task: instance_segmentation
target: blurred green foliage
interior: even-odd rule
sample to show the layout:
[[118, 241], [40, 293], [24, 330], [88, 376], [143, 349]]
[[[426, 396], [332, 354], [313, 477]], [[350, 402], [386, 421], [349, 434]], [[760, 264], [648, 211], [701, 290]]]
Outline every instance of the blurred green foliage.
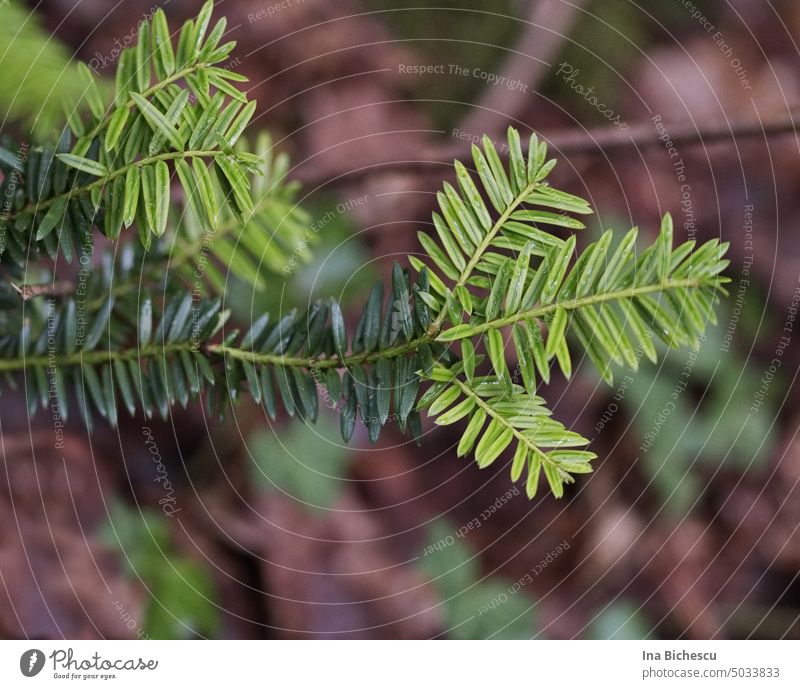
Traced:
[[68, 48], [43, 27], [39, 16], [27, 8], [18, 0], [1, 0], [0, 5], [0, 75], [2, 75], [3, 87], [0, 91], [0, 117], [19, 122], [26, 128], [31, 130], [37, 139], [43, 139], [53, 135], [64, 125], [64, 105], [77, 102], [83, 94], [83, 81], [79, 78], [76, 62], [72, 61]]
[[[772, 399], [776, 399], [782, 384], [778, 377], [773, 381], [768, 399], [759, 413], [748, 413], [755, 394], [760, 389], [764, 366], [756, 360], [749, 359], [733, 345], [723, 351], [723, 336], [730, 320], [730, 302], [719, 315], [720, 324], [709, 329], [693, 363], [686, 353], [670, 351], [660, 366], [643, 361], [626, 393], [625, 405], [632, 416], [636, 435], [641, 439], [649, 432], [655, 436], [646, 452], [640, 452], [640, 458], [659, 498], [672, 515], [684, 515], [699, 499], [710, 475], [719, 469], [741, 473], [762, 468], [776, 442]], [[745, 300], [737, 327], [736, 342], [752, 342], [757, 330], [770, 331], [759, 327], [759, 321], [767, 306], [757, 296]], [[688, 388], [673, 399], [676, 384], [686, 366], [692, 366]], [[656, 419], [666, 408], [670, 410], [665, 422], [654, 432]]]
[[308, 262], [298, 261], [283, 275], [269, 275], [269, 290], [256, 291], [251, 284], [246, 284], [230, 276], [225, 306], [233, 309], [236, 320], [249, 323], [263, 313], [285, 314], [292, 308], [306, 308], [313, 299], [335, 296], [343, 306], [361, 304], [364, 293], [369, 291], [377, 276], [374, 266], [363, 243], [356, 235], [356, 225], [349, 210], [333, 197], [320, 196], [303, 201], [303, 206], [313, 219], [306, 241], [313, 251], [313, 258]]
[[439, 519], [431, 524], [426, 533], [427, 541], [432, 544], [441, 543], [441, 548], [421, 557], [417, 565], [438, 591], [442, 600], [441, 606], [446, 627], [446, 637], [453, 639], [529, 639], [535, 634], [536, 630], [531, 600], [523, 587], [516, 588], [513, 582], [498, 576], [482, 578], [479, 566], [479, 558], [470, 551], [463, 540], [455, 537], [456, 528], [445, 519]]
[[304, 504], [308, 509], [317, 510], [332, 507], [345, 485], [352, 455], [341, 443], [338, 421], [334, 421], [331, 414], [321, 414], [316, 425], [307, 425], [298, 419], [280, 428], [280, 438], [274, 431], [264, 430], [252, 436], [247, 445], [252, 458], [251, 473], [254, 483], [268, 490], [277, 490]]
[[653, 639], [652, 628], [642, 613], [640, 607], [630, 600], [622, 598], [617, 598], [597, 612], [586, 635], [588, 639], [605, 640], [632, 640]]
[[181, 554], [172, 543], [167, 517], [155, 509], [145, 508], [139, 510], [117, 502], [109, 509], [108, 520], [102, 527], [100, 536], [105, 545], [119, 554], [127, 579], [140, 582], [146, 587], [148, 600], [141, 626], [140, 637], [156, 639], [175, 639], [212, 638], [217, 635], [220, 626], [219, 611], [214, 602], [217, 598], [210, 572], [201, 565]]

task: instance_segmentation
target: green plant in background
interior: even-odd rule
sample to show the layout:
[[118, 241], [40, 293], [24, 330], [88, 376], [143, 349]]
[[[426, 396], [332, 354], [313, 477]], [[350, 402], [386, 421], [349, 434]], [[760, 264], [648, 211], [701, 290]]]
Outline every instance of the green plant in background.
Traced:
[[[172, 408], [204, 396], [212, 413], [221, 414], [247, 394], [274, 420], [280, 409], [314, 423], [319, 413], [319, 388], [338, 407], [343, 440], [350, 440], [359, 415], [374, 442], [389, 419], [417, 439], [422, 435], [421, 409], [442, 425], [467, 421], [458, 454], [474, 453], [479, 467], [489, 466], [508, 448], [513, 448], [512, 479], [525, 473], [528, 496], [534, 496], [542, 473], [557, 498], [575, 474], [591, 472], [587, 441], [553, 419], [536, 386], [549, 381], [554, 360], [566, 377], [572, 374], [573, 341], [610, 384], [612, 364], [637, 365], [636, 347], [655, 359], [652, 334], [674, 347], [692, 345], [703, 333], [722, 288], [726, 246], [715, 239], [697, 248], [692, 241], [673, 248], [671, 219], [665, 216], [658, 240], [641, 253], [635, 252], [636, 229], [630, 231], [612, 252], [610, 231], [575, 256], [577, 216], [592, 212], [585, 200], [553, 188], [547, 178], [556, 161], [547, 159], [547, 146], [532, 135], [525, 154], [516, 129], [508, 132], [509, 161], [505, 166], [489, 138], [473, 149], [474, 173], [456, 161], [457, 188], [445, 183], [433, 221], [436, 239], [421, 232], [422, 257], [410, 257], [416, 278], [396, 262], [389, 285], [376, 282], [351, 333], [338, 300], [318, 300], [302, 310], [260, 314], [244, 332], [228, 327], [230, 312], [216, 294], [225, 284], [200, 268], [204, 249], [247, 284], [262, 278], [256, 261], [282, 235], [288, 249], [306, 217], [292, 206], [294, 188], [283, 179], [284, 164], [270, 164], [266, 142], [254, 153], [239, 140], [256, 107], [235, 85], [244, 78], [214, 65], [228, 58], [234, 43], [221, 43], [226, 20], [211, 27], [212, 3], [208, 2], [195, 20], [186, 21], [173, 48], [163, 11], [140, 26], [138, 44], [121, 53], [113, 98], [106, 103], [97, 88], [88, 88], [89, 121], [72, 116], [57, 145], [29, 151], [25, 164], [8, 149], [1, 153], [2, 197], [15, 199], [0, 218], [3, 267], [15, 284], [3, 282], [7, 302], [17, 290], [26, 298], [0, 319], [0, 369], [13, 384], [15, 374], [24, 373], [32, 414], [38, 403], [65, 418], [71, 389], [87, 427], [96, 413], [115, 426], [120, 407], [166, 418]], [[98, 248], [104, 297], [90, 303], [84, 296], [92, 271], [83, 262]], [[171, 257], [195, 250], [198, 236], [205, 236], [191, 284], [185, 271], [169, 269]], [[80, 263], [76, 286], [64, 288], [56, 279], [55, 258]], [[508, 366], [507, 337], [516, 354], [523, 385], [515, 383]], [[140, 242], [127, 264], [123, 250], [135, 226]], [[262, 210], [252, 197], [251, 187], [272, 193]], [[29, 284], [30, 274], [41, 280], [40, 257], [51, 269], [42, 285]], [[235, 259], [236, 241], [246, 245], [247, 262]], [[175, 200], [172, 182], [181, 188], [187, 208]], [[94, 239], [93, 228], [101, 229], [106, 239]], [[185, 209], [193, 229], [180, 217]]]
[[251, 473], [254, 482], [267, 490], [281, 492], [304, 504], [309, 510], [331, 508], [347, 483], [347, 473], [353, 456], [337, 441], [338, 428], [328, 415], [323, 415], [313, 430], [296, 420], [282, 430], [279, 437], [274, 432], [262, 431], [251, 437], [248, 442], [248, 450], [252, 456]]
[[[265, 292], [268, 285], [273, 287], [276, 276], [283, 275], [288, 260], [296, 260], [298, 264], [307, 264], [312, 257], [309, 245], [315, 242], [316, 236], [307, 229], [311, 217], [296, 203], [299, 182], [285, 180], [289, 165], [287, 154], [280, 152], [273, 158], [273, 147], [269, 135], [261, 132], [252, 151], [242, 139], [237, 144], [237, 151], [246, 154], [245, 160], [252, 164], [241, 184], [253, 198], [252, 209], [243, 213], [237, 208], [215, 202], [210, 205], [194, 197], [195, 204], [188, 204], [163, 243], [171, 250], [169, 269], [180, 272], [184, 282], [197, 284], [199, 276], [211, 292], [223, 295], [236, 279], [247, 285], [250, 291]], [[221, 217], [216, 224], [210, 222], [204, 212], [205, 207], [219, 210]], [[187, 166], [177, 168], [184, 170], [186, 182], [192, 189], [192, 181], [200, 187], [199, 176], [192, 180]], [[242, 109], [239, 115], [249, 117], [249, 111]]]
[[[64, 103], [78, 103], [84, 91], [84, 84], [80, 72], [81, 68], [71, 61], [67, 49], [42, 28], [35, 15], [30, 13], [19, 0], [1, 0], [0, 8], [0, 72], [3, 76], [3, 88], [0, 92], [0, 118], [19, 122], [30, 130], [36, 139], [42, 140], [56, 132], [63, 117]], [[101, 81], [100, 87], [104, 92], [108, 87]]]
[[592, 620], [586, 638], [602, 640], [631, 640], [654, 639], [653, 630], [640, 608], [633, 601], [623, 598], [617, 598], [598, 611]]
[[[305, 204], [305, 210], [313, 219], [306, 227], [304, 235], [298, 239], [280, 271], [269, 276], [269, 289], [254, 292], [253, 285], [243, 280], [229, 280], [226, 292], [233, 317], [249, 318], [250, 313], [277, 312], [294, 308], [302, 308], [317, 298], [336, 294], [343, 308], [361, 304], [364, 293], [369, 291], [377, 277], [376, 262], [372, 260], [366, 247], [358, 239], [358, 230], [346, 205], [331, 196], [314, 194], [314, 198]], [[363, 203], [367, 203], [367, 196], [358, 198]]]
[[[763, 372], [733, 349], [724, 351], [721, 327], [709, 328], [702, 344], [688, 354], [670, 353], [659, 367], [647, 365], [631, 378], [624, 401], [643, 444], [638, 454], [659, 498], [659, 505], [675, 516], [684, 515], [697, 504], [708, 481], [704, 473], [729, 470], [739, 472], [762, 469], [776, 441], [772, 413], [748, 414], [754, 395], [759, 391]], [[745, 302], [739, 328], [754, 323], [756, 331], [765, 306], [756, 299]], [[680, 382], [687, 377], [685, 371], [691, 371], [691, 385], [686, 388]], [[657, 423], [666, 415], [667, 423]]]
[[[419, 568], [439, 592], [442, 600], [441, 607], [447, 637], [455, 639], [530, 639], [536, 632], [535, 621], [530, 598], [511, 582], [500, 576], [482, 577], [479, 568], [477, 555], [473, 554], [463, 542], [455, 540], [452, 544], [433, 551], [419, 561]], [[427, 540], [431, 543], [449, 542], [455, 532], [453, 525], [446, 520], [439, 519], [427, 529]]]
[[[436, 548], [426, 548], [417, 565], [424, 575], [438, 591], [442, 600], [441, 607], [447, 637], [457, 639], [528, 639], [541, 636], [543, 631], [536, 624], [535, 602], [532, 598], [531, 584], [537, 570], [526, 573], [514, 582], [502, 576], [483, 576], [479, 568], [479, 559], [462, 540], [453, 537], [458, 532], [449, 521], [440, 518], [427, 529], [426, 538], [429, 543], [440, 545]], [[619, 598], [598, 610], [581, 637], [592, 639], [637, 639], [656, 638], [651, 625], [642, 611], [631, 599]]]
[[101, 529], [100, 536], [107, 547], [119, 552], [127, 578], [133, 581], [141, 581], [148, 590], [148, 602], [137, 635], [155, 639], [187, 639], [201, 637], [214, 637], [219, 629], [219, 610], [213, 602], [217, 599], [210, 573], [200, 565], [182, 555], [175, 547], [170, 536], [167, 517], [152, 509], [138, 510], [117, 503], [109, 509], [108, 521]]

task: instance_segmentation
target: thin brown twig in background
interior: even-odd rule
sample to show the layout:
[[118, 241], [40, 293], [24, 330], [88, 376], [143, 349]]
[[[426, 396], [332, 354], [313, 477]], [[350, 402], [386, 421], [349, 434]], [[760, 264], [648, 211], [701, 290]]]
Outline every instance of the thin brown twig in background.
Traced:
[[[623, 131], [615, 126], [580, 130], [567, 130], [539, 133], [540, 138], [546, 141], [555, 153], [562, 155], [584, 155], [613, 154], [630, 150], [647, 150], [665, 146], [653, 122], [640, 122]], [[469, 142], [459, 141], [453, 144], [430, 148], [426, 151], [415, 152], [414, 157], [351, 170], [303, 170], [298, 176], [303, 183], [312, 188], [330, 185], [352, 184], [377, 174], [398, 173], [416, 175], [441, 174], [441, 166], [451, 167], [454, 160], [471, 162]], [[798, 117], [793, 114], [767, 122], [755, 121], [723, 122], [700, 127], [691, 124], [665, 122], [665, 127], [673, 144], [678, 145], [704, 146], [715, 143], [754, 139], [764, 140], [783, 135], [798, 134]], [[499, 135], [491, 138], [499, 141], [503, 137]]]
[[75, 286], [72, 282], [66, 281], [55, 281], [57, 282], [18, 285], [14, 283], [10, 283], [12, 287], [20, 296], [23, 301], [28, 301], [39, 296], [62, 296], [74, 294]]

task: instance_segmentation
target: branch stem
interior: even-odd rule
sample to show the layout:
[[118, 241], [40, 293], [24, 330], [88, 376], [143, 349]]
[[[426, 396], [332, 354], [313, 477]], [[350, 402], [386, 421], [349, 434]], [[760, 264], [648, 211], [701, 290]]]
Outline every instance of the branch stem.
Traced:
[[[458, 330], [458, 337], [454, 338], [460, 340], [477, 335], [492, 329], [498, 329], [531, 318], [540, 318], [554, 313], [557, 309], [562, 308], [568, 311], [605, 302], [632, 298], [638, 296], [672, 289], [689, 288], [696, 288], [702, 285], [702, 281], [694, 278], [687, 278], [676, 280], [666, 280], [662, 282], [610, 292], [583, 297], [536, 307], [477, 325], [470, 329]], [[438, 338], [442, 341], [448, 341], [447, 330]], [[456, 326], [452, 330], [461, 326]]]
[[192, 351], [193, 345], [189, 342], [182, 342], [162, 345], [152, 345], [118, 351], [108, 350], [83, 351], [79, 350], [70, 354], [55, 356], [47, 355], [23, 356], [11, 359], [0, 359], [0, 372], [37, 368], [63, 367], [81, 365], [93, 365], [113, 362], [119, 360], [136, 360], [176, 353], [180, 351]]
[[139, 159], [114, 170], [110, 171], [108, 175], [99, 178], [88, 184], [73, 188], [68, 191], [40, 202], [28, 204], [14, 213], [9, 215], [6, 219], [12, 219], [26, 211], [42, 212], [62, 198], [69, 199], [90, 191], [95, 188], [103, 186], [118, 177], [126, 174], [129, 169], [146, 166], [154, 162], [199, 157], [208, 157], [212, 158], [227, 155], [221, 150], [200, 150], [198, 151], [173, 151]]
[[208, 346], [209, 352], [256, 364], [269, 364], [290, 367], [300, 367], [312, 369], [347, 368], [357, 364], [372, 363], [380, 359], [390, 359], [416, 352], [421, 345], [430, 343], [434, 340], [430, 335], [426, 334], [409, 341], [383, 350], [353, 354], [344, 357], [334, 356], [327, 358], [288, 357], [278, 354], [266, 354], [218, 344]]
[[[373, 363], [380, 359], [392, 359], [416, 352], [423, 345], [432, 343], [437, 339], [429, 332], [407, 342], [382, 350], [321, 358], [317, 357], [295, 357], [271, 353], [262, 353], [249, 349], [242, 349], [218, 343], [204, 346], [204, 350], [207, 354], [223, 358], [228, 357], [253, 364], [303, 368], [314, 370], [349, 368], [355, 365]], [[573, 310], [610, 301], [621, 300], [672, 289], [695, 288], [702, 285], [702, 280], [687, 278], [667, 281], [549, 304], [509, 315], [469, 329], [459, 330], [450, 338], [446, 337], [449, 331], [444, 331], [437, 340], [444, 342], [469, 339], [490, 329], [502, 328], [526, 319], [545, 317], [560, 308]], [[0, 359], [0, 372], [26, 369], [101, 364], [121, 360], [135, 360], [153, 357], [161, 357], [181, 351], [193, 351], [196, 347], [191, 341], [161, 345], [155, 344], [118, 351], [100, 350], [85, 352], [80, 350], [70, 354], [51, 357], [47, 355], [23, 356], [11, 359]]]
[[[289, 357], [279, 354], [260, 353], [252, 350], [244, 350], [220, 344], [211, 345], [206, 349], [212, 353], [255, 364], [263, 364], [314, 369], [347, 368], [357, 364], [371, 363], [381, 359], [391, 359], [417, 351], [420, 346], [431, 343], [437, 339], [430, 332], [420, 337], [384, 350], [353, 354], [343, 357], [335, 356], [323, 358]], [[699, 287], [702, 281], [688, 278], [679, 280], [668, 280], [653, 284], [584, 297], [538, 307], [500, 318], [467, 330], [461, 331], [451, 340], [439, 337], [439, 341], [447, 341], [468, 339], [491, 329], [504, 327], [525, 319], [541, 318], [555, 312], [559, 308], [571, 310], [615, 300], [627, 299], [642, 295], [673, 289]]]

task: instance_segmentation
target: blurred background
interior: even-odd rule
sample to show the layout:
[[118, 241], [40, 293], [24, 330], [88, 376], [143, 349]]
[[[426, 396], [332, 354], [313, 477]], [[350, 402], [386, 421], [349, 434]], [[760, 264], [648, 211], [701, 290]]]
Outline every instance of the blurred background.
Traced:
[[[73, 419], [63, 452], [24, 415], [24, 390], [0, 398], [3, 468], [0, 485], [0, 636], [8, 638], [800, 638], [800, 387], [796, 383], [800, 355], [794, 318], [800, 297], [800, 149], [791, 118], [800, 104], [800, 5], [788, 0], [494, 0], [438, 0], [436, 8], [395, 0], [224, 0], [215, 14], [228, 16], [228, 38], [239, 42], [230, 68], [246, 75], [259, 107], [250, 131], [267, 129], [293, 162], [289, 176], [303, 183], [300, 201], [310, 214], [310, 258], [297, 246], [297, 264], [258, 293], [232, 282], [225, 298], [239, 322], [335, 294], [358, 310], [372, 281], [416, 249], [416, 231], [428, 227], [437, 189], [452, 176], [452, 158], [468, 155], [470, 142], [485, 132], [498, 141], [509, 124], [542, 134], [559, 160], [553, 183], [590, 200], [596, 211], [581, 241], [595, 240], [603, 229], [639, 226], [645, 239], [653, 239], [663, 212], [673, 213], [677, 241], [718, 237], [731, 243], [730, 296], [698, 352], [670, 352], [657, 367], [643, 361], [637, 372], [620, 370], [611, 389], [584, 365], [567, 385], [558, 375], [544, 392], [558, 418], [592, 440], [596, 468], [557, 500], [543, 491], [531, 502], [509, 482], [508, 458], [483, 471], [454, 454], [462, 427], [427, 427], [421, 448], [388, 428], [374, 447], [359, 426], [350, 447], [342, 446], [334, 413], [312, 428], [243, 402], [222, 426], [195, 409], [174, 410], [169, 422], [130, 420], [117, 432], [99, 425], [90, 435]], [[44, 139], [61, 125], [61, 104], [77, 86], [70, 60], [81, 59], [111, 80], [117, 53], [135, 39], [137, 23], [161, 5], [175, 28], [198, 11], [199, 1], [7, 0], [0, 4], [0, 113], [7, 135]]]

